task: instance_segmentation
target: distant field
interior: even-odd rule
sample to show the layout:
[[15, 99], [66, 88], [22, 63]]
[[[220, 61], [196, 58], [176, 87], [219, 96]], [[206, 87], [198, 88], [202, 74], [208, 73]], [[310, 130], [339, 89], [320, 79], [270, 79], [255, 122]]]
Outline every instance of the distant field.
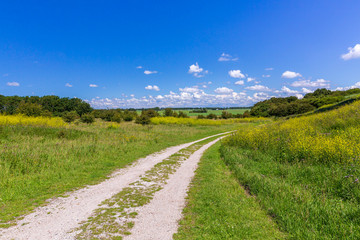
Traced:
[[[207, 110], [207, 113], [189, 113], [194, 109], [188, 109], [184, 110], [173, 110], [177, 112], [181, 111], [185, 113], [189, 116], [207, 115], [212, 113], [217, 115], [221, 115], [222, 111], [225, 111], [223, 110]], [[252, 108], [249, 108], [245, 109], [228, 109], [224, 110], [226, 111], [233, 114], [242, 114], [247, 110], [251, 111], [249, 110]], [[162, 115], [164, 114], [164, 110], [161, 110], [157, 112]], [[141, 114], [141, 110], [137, 110], [137, 113], [140, 114]]]

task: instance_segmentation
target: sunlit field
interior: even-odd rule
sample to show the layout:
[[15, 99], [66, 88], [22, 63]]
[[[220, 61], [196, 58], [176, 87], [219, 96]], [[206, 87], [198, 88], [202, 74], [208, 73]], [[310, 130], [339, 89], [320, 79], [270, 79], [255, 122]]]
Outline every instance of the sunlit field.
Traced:
[[286, 120], [280, 120], [273, 123], [243, 129], [225, 140], [221, 149], [222, 157], [239, 181], [249, 192], [256, 197], [262, 206], [279, 224], [281, 229], [289, 233], [292, 239], [360, 239], [360, 187], [359, 183], [360, 173], [359, 161], [360, 145], [360, 101], [328, 112]]
[[[201, 115], [205, 116], [210, 114], [214, 114], [218, 116], [220, 116], [224, 110], [225, 111], [234, 114], [234, 115], [238, 114], [242, 114], [246, 111], [251, 109], [250, 108], [246, 109], [243, 108], [239, 109], [235, 109], [217, 110], [207, 109], [207, 111], [206, 113], [202, 113], [190, 112], [196, 109], [177, 110], [172, 110], [175, 112], [179, 113], [180, 110], [189, 116], [196, 116]], [[162, 110], [158, 111], [159, 114], [162, 115], [164, 114], [164, 110]], [[137, 114], [141, 114], [141, 110], [137, 110]]]
[[114, 170], [123, 167], [137, 159], [170, 146], [192, 141], [214, 134], [236, 129], [238, 124], [231, 124], [211, 126], [165, 125], [150, 125], [144, 126], [130, 122], [114, 123], [98, 120], [91, 125], [80, 123], [65, 124], [60, 118], [51, 118], [12, 116], [0, 116], [0, 143], [2, 147], [0, 151], [0, 222], [3, 223], [30, 210], [43, 203], [45, 199], [63, 194], [67, 191], [89, 184], [96, 183], [103, 179]]

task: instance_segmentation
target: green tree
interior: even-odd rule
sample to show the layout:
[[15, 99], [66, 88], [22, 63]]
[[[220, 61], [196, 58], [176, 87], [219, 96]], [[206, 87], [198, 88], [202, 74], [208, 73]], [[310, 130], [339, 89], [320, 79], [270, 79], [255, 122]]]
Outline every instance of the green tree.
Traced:
[[79, 116], [76, 111], [72, 111], [68, 112], [65, 112], [62, 117], [65, 122], [69, 123], [74, 122], [78, 117], [79, 119]]
[[81, 122], [89, 124], [92, 124], [95, 120], [94, 116], [92, 114], [86, 113], [88, 114], [83, 114], [80, 119]]

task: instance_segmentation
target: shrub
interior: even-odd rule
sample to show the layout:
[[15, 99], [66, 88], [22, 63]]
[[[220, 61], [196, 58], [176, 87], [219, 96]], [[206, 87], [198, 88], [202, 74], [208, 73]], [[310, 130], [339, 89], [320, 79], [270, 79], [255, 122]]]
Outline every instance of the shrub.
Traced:
[[78, 117], [79, 119], [79, 116], [76, 111], [70, 111], [72, 112], [68, 112], [64, 113], [62, 117], [65, 122], [69, 123], [74, 122]]
[[122, 117], [120, 113], [116, 112], [111, 118], [111, 121], [114, 122], [120, 123], [122, 121]]
[[80, 119], [81, 122], [89, 124], [92, 124], [95, 120], [94, 116], [91, 114], [83, 114]]
[[150, 117], [146, 115], [142, 115], [144, 114], [140, 115], [140, 116], [136, 118], [135, 123], [139, 124], [146, 125], [150, 124], [151, 120], [150, 122]]

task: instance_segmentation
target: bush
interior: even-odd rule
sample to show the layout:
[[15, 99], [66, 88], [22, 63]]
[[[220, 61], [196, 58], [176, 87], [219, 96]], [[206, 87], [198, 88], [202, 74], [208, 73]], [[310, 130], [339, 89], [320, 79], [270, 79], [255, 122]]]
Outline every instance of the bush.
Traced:
[[198, 114], [197, 119], [205, 119], [205, 116], [201, 115], [199, 115]]
[[62, 117], [65, 122], [70, 123], [76, 120], [79, 116], [76, 111], [70, 111], [72, 112], [68, 112], [64, 113]]
[[81, 122], [89, 124], [92, 124], [95, 120], [94, 116], [91, 114], [83, 114], [80, 119]]
[[215, 119], [216, 120], [217, 119], [217, 115], [216, 115], [212, 113], [208, 115], [207, 114], [207, 119]]
[[114, 114], [111, 118], [111, 121], [114, 122], [120, 123], [122, 121], [122, 117], [120, 113], [117, 112], [115, 113]]
[[150, 124], [150, 117], [146, 115], [142, 115], [144, 114], [140, 115], [140, 116], [136, 118], [135, 123], [139, 124], [146, 125]]

